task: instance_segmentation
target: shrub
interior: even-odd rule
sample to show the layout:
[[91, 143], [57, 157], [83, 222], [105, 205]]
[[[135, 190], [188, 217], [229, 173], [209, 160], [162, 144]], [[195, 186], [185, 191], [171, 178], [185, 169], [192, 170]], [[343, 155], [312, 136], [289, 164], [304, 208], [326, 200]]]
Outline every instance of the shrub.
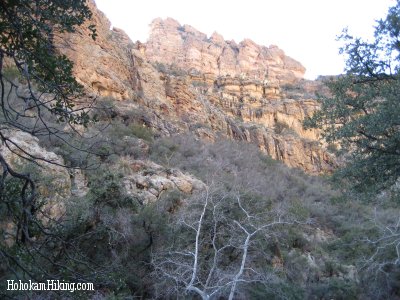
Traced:
[[131, 133], [132, 134], [137, 137], [147, 141], [149, 142], [152, 141], [153, 137], [153, 134], [152, 129], [149, 128], [143, 125], [136, 124], [132, 124], [128, 126]]
[[207, 86], [207, 85], [204, 81], [200, 81], [194, 80], [190, 83], [192, 83], [193, 87], [197, 87], [206, 88]]
[[177, 65], [173, 64], [168, 65], [163, 63], [157, 62], [156, 61], [153, 65], [156, 70], [164, 74], [175, 76], [185, 76], [189, 73], [187, 71], [180, 68]]
[[334, 154], [337, 154], [338, 152], [338, 145], [333, 143], [330, 143], [329, 145], [328, 143], [327, 150], [330, 152]]
[[13, 65], [14, 66], [5, 67], [3, 71], [3, 75], [8, 79], [10, 80], [21, 79], [22, 77], [17, 67]]
[[349, 281], [337, 278], [333, 278], [325, 282], [322, 282], [318, 284], [314, 284], [309, 287], [307, 298], [310, 299], [328, 299], [349, 300], [354, 300], [359, 299], [360, 291], [354, 282]]
[[276, 134], [282, 134], [285, 130], [289, 129], [289, 127], [286, 123], [279, 121], [277, 121], [274, 126], [274, 130]]
[[116, 109], [115, 102], [116, 100], [112, 98], [108, 97], [102, 97], [97, 100], [95, 104], [96, 104], [92, 112], [93, 116], [94, 114], [98, 120], [107, 121], [109, 121], [113, 119], [118, 116]]
[[300, 300], [305, 299], [305, 293], [303, 289], [299, 286], [295, 284], [285, 282], [281, 280], [277, 280], [273, 281], [271, 279], [271, 283], [266, 285], [254, 283], [249, 285], [247, 289], [248, 291], [249, 299], [267, 299], [276, 300], [281, 299]]
[[287, 124], [283, 122], [279, 121], [277, 121], [274, 126], [274, 132], [277, 134], [286, 134], [297, 135], [296, 131], [295, 131]]

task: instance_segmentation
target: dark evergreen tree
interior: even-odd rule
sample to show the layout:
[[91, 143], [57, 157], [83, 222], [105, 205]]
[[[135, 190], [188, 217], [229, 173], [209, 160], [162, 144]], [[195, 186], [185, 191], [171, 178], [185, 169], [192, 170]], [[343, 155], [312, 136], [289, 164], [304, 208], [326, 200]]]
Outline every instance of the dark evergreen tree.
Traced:
[[344, 179], [359, 191], [366, 192], [393, 191], [400, 175], [400, 43], [400, 0], [396, 5], [390, 8], [385, 19], [378, 21], [375, 30], [374, 40], [371, 42], [351, 36], [346, 30], [340, 38], [346, 42], [341, 52], [346, 55], [347, 66], [346, 74], [333, 79], [327, 82], [332, 96], [321, 98], [321, 110], [305, 122], [306, 127], [321, 128], [323, 132], [323, 136], [328, 143], [339, 144], [342, 153], [346, 159], [345, 167], [340, 169], [336, 174], [336, 178]]

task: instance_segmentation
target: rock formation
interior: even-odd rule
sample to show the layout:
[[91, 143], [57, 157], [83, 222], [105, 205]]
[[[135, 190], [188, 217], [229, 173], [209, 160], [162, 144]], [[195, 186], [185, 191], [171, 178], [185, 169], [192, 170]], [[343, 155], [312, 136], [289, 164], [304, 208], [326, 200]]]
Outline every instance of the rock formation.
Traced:
[[63, 159], [59, 156], [52, 152], [48, 151], [39, 145], [39, 139], [23, 131], [12, 129], [7, 130], [2, 130], [2, 135], [11, 141], [6, 144], [0, 145], [0, 153], [13, 169], [20, 171], [28, 167], [28, 162], [25, 158], [30, 159], [35, 158], [36, 163], [29, 166], [34, 169], [29, 172], [39, 172], [43, 178], [51, 178], [51, 182], [45, 185], [40, 185], [38, 188], [38, 192], [43, 200], [52, 202], [56, 202], [70, 196], [71, 183], [70, 176], [67, 169], [63, 167], [64, 163]]
[[178, 22], [170, 18], [165, 20], [159, 19], [154, 20], [150, 26], [150, 36], [146, 46], [145, 54], [153, 61], [169, 64], [174, 64], [178, 67], [185, 70], [195, 70], [203, 74], [210, 74], [215, 77], [220, 76], [229, 76], [234, 77], [239, 76], [259, 80], [277, 80], [280, 82], [291, 82], [303, 77], [305, 69], [300, 63], [285, 55], [283, 51], [276, 46], [265, 47], [258, 45], [249, 39], [246, 39], [238, 44], [233, 41], [225, 41], [221, 35], [215, 32], [208, 38], [205, 34], [188, 25], [181, 26]]
[[167, 169], [151, 161], [129, 160], [129, 167], [132, 172], [123, 178], [127, 194], [138, 199], [145, 205], [151, 203], [156, 202], [162, 194], [175, 189], [185, 194], [190, 194], [197, 190], [201, 190], [205, 185], [204, 183], [190, 175], [184, 174], [180, 171], [175, 169]]
[[[10, 142], [0, 144], [0, 153], [14, 171], [32, 174], [36, 173], [40, 174], [40, 183], [35, 182], [36, 186], [37, 199], [39, 210], [37, 216], [45, 224], [60, 219], [65, 211], [65, 201], [71, 194], [71, 182], [68, 170], [63, 167], [64, 162], [61, 157], [52, 152], [48, 151], [39, 145], [39, 140], [26, 132], [14, 129], [3, 129], [2, 134]], [[14, 222], [12, 215], [6, 216], [0, 222], [0, 245], [4, 245], [11, 247], [15, 242], [15, 238], [17, 231], [17, 226]], [[30, 159], [35, 158], [35, 163], [30, 164], [26, 158]], [[39, 176], [34, 175], [32, 177], [35, 181]]]
[[139, 42], [133, 44], [122, 30], [110, 28], [110, 21], [90, 3], [95, 14], [91, 22], [96, 24], [98, 36], [94, 41], [83, 28], [76, 34], [67, 34], [60, 50], [70, 58], [75, 64], [74, 72], [80, 82], [95, 94], [119, 100], [116, 105], [121, 115], [131, 111], [140, 111], [139, 121], [163, 135], [169, 135], [191, 130], [201, 137], [213, 140], [219, 135], [256, 144], [262, 151], [292, 167], [298, 167], [310, 173], [316, 174], [331, 170], [335, 165], [333, 157], [325, 151], [318, 141], [319, 135], [317, 130], [303, 130], [302, 121], [319, 107], [315, 99], [315, 91], [321, 90], [321, 83], [302, 79], [305, 69], [299, 62], [287, 56], [276, 46], [264, 47], [256, 44], [250, 40], [245, 40], [237, 44], [233, 41], [225, 41], [222, 36], [216, 33], [209, 37], [188, 25], [183, 26], [173, 19], [155, 19], [151, 25], [151, 33], [148, 42], [144, 44]]
[[[108, 96], [118, 100], [133, 98], [133, 91], [131, 87], [135, 85], [132, 71], [132, 67], [133, 62], [130, 56], [130, 49], [134, 46], [128, 36], [121, 30], [115, 28], [111, 30], [111, 24], [104, 14], [97, 9], [93, 1], [89, 1], [89, 6], [93, 13], [92, 20], [86, 22], [86, 24], [79, 28], [75, 34], [66, 34], [56, 39], [57, 48], [70, 59], [74, 62], [74, 74], [79, 82], [88, 89], [102, 96]], [[90, 31], [87, 28], [87, 24], [96, 24], [97, 37], [94, 41], [90, 35]]]

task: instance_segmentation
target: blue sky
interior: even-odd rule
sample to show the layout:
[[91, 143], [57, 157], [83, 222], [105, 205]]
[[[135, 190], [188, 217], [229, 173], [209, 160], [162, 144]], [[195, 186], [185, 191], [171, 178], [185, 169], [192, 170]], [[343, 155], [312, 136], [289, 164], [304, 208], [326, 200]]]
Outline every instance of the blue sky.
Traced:
[[205, 0], [199, 1], [167, 0], [148, 0], [142, 1], [120, 0], [95, 0], [96, 4], [107, 16], [111, 21], [113, 25], [126, 31], [133, 41], [139, 40], [143, 42], [147, 40], [149, 29], [148, 25], [157, 17], [171, 17], [183, 24], [189, 24], [210, 36], [215, 30], [227, 40], [234, 39], [237, 43], [245, 38], [249, 38], [261, 45], [277, 45], [287, 54], [301, 62], [307, 69], [306, 78], [312, 79], [319, 75], [332, 75], [342, 73], [344, 66], [344, 58], [338, 54], [340, 43], [336, 41], [336, 37], [340, 34], [343, 28], [348, 27], [350, 32], [357, 36], [372, 37], [374, 20], [384, 17], [387, 11], [388, 7], [395, 4], [395, 0], [249, 0], [243, 1], [229, 0]]

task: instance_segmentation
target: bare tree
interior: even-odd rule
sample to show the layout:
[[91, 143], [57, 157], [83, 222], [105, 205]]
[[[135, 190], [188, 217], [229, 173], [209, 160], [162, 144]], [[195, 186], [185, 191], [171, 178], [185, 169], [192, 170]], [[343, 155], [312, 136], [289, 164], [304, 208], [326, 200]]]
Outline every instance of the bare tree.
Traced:
[[256, 202], [246, 203], [247, 196], [236, 190], [229, 192], [220, 187], [207, 188], [201, 193], [186, 203], [186, 207], [182, 207], [176, 225], [174, 237], [167, 249], [158, 250], [153, 253], [152, 262], [154, 273], [158, 280], [158, 296], [164, 296], [181, 295], [195, 293], [203, 299], [215, 299], [222, 295], [232, 299], [244, 292], [240, 287], [249, 284], [255, 283], [267, 286], [270, 282], [279, 281], [270, 263], [271, 253], [270, 249], [284, 227], [308, 223], [309, 219], [300, 221], [291, 216], [281, 204], [266, 210], [266, 202], [253, 206]]
[[400, 218], [397, 210], [388, 210], [375, 208], [373, 214], [371, 225], [368, 229], [365, 236], [361, 238], [358, 242], [361, 246], [367, 247], [364, 256], [360, 257], [361, 263], [360, 272], [364, 280], [368, 282], [366, 286], [370, 294], [377, 298], [382, 298], [387, 297], [395, 290], [397, 290], [397, 277], [400, 270]]

